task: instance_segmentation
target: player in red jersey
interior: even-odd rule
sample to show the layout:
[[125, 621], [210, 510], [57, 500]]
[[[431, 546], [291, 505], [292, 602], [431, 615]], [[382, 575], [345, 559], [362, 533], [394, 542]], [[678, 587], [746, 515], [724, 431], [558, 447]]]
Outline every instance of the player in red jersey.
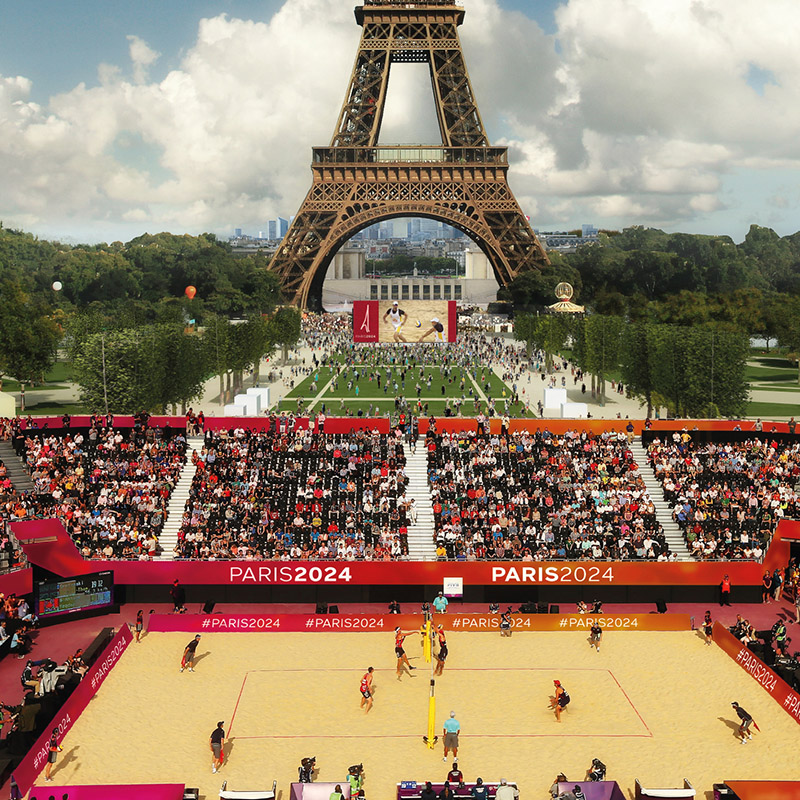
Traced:
[[403, 647], [404, 639], [409, 635], [416, 633], [418, 631], [402, 630], [399, 626], [395, 630], [395, 652], [397, 659], [397, 672], [398, 680], [400, 679], [403, 671], [403, 664], [407, 665], [410, 671], [417, 668], [409, 664], [410, 663]]
[[373, 704], [373, 689], [372, 684], [374, 667], [369, 667], [367, 671], [362, 677], [360, 685], [360, 689], [362, 696], [360, 707], [365, 709], [365, 714], [369, 712]]

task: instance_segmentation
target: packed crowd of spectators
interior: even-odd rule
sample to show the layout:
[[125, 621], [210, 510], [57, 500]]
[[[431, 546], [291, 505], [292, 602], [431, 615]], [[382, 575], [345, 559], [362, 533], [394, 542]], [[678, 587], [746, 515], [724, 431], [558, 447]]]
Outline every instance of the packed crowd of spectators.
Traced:
[[193, 559], [298, 560], [391, 560], [408, 553], [405, 456], [401, 431], [389, 435], [357, 430], [346, 435], [326, 435], [281, 426], [260, 434], [244, 430], [207, 432], [204, 448], [191, 456], [197, 469], [183, 516], [175, 558]]
[[784, 517], [797, 517], [800, 510], [795, 486], [800, 478], [800, 444], [778, 442], [767, 436], [749, 439], [743, 442], [695, 443], [686, 430], [653, 439], [648, 448], [648, 458], [656, 476], [662, 485], [665, 500], [674, 506], [673, 517], [684, 532], [690, 552], [696, 559], [760, 559], [767, 547], [778, 521]]
[[665, 560], [676, 557], [670, 554], [661, 528], [624, 434], [569, 431], [562, 435], [528, 431], [509, 434], [431, 433], [427, 435], [428, 473], [433, 501], [437, 553], [440, 558], [473, 560], [634, 559]]
[[184, 465], [186, 444], [182, 431], [173, 436], [170, 431], [141, 424], [131, 430], [92, 425], [85, 434], [79, 430], [30, 430], [15, 437], [15, 446], [24, 459], [34, 486], [33, 491], [5, 490], [0, 503], [0, 517], [12, 521], [54, 516], [60, 518], [85, 558], [150, 559], [157, 553], [159, 535], [165, 519], [169, 498]]

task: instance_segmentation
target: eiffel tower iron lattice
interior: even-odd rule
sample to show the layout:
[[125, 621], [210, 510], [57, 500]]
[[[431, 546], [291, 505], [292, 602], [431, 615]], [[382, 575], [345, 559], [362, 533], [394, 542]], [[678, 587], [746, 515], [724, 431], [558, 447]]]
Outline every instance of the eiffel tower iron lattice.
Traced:
[[[427, 217], [449, 224], [471, 237], [486, 254], [502, 287], [522, 272], [550, 263], [507, 183], [507, 148], [490, 147], [469, 80], [457, 30], [466, 12], [452, 0], [367, 0], [354, 11], [362, 33], [347, 93], [330, 146], [313, 148], [312, 186], [269, 266], [279, 277], [286, 299], [302, 308], [321, 309], [322, 287], [328, 265], [341, 245], [366, 226], [397, 217]], [[378, 143], [391, 64], [415, 62], [428, 63], [441, 140], [438, 146], [385, 146]]]

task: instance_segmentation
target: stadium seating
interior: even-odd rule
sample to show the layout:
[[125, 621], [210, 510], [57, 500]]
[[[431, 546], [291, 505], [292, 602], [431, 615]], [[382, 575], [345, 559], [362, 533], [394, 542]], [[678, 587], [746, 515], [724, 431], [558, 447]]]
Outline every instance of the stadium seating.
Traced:
[[759, 559], [769, 543], [777, 523], [782, 517], [797, 517], [798, 499], [794, 486], [800, 476], [800, 444], [786, 444], [755, 438], [745, 441], [695, 444], [687, 432], [676, 432], [663, 438], [654, 438], [648, 449], [648, 458], [656, 476], [662, 484], [665, 499], [674, 506], [673, 517], [684, 532], [691, 553], [698, 559]]
[[542, 431], [534, 433], [522, 432], [504, 436], [497, 434], [429, 434], [427, 439], [429, 479], [432, 485], [437, 544], [445, 546], [447, 558], [487, 559], [653, 559], [666, 556], [667, 544], [624, 434], [604, 433], [599, 436], [585, 432], [570, 431], [561, 436]]

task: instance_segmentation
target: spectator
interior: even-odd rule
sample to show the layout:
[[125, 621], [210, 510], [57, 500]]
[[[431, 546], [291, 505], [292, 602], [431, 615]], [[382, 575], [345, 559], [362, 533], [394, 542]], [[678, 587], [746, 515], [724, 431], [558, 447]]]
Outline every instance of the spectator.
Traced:
[[495, 800], [517, 800], [519, 797], [519, 792], [516, 786], [508, 783], [506, 779], [502, 778], [495, 794]]
[[437, 800], [437, 794], [433, 789], [431, 781], [427, 781], [424, 788], [420, 794], [420, 800]]

